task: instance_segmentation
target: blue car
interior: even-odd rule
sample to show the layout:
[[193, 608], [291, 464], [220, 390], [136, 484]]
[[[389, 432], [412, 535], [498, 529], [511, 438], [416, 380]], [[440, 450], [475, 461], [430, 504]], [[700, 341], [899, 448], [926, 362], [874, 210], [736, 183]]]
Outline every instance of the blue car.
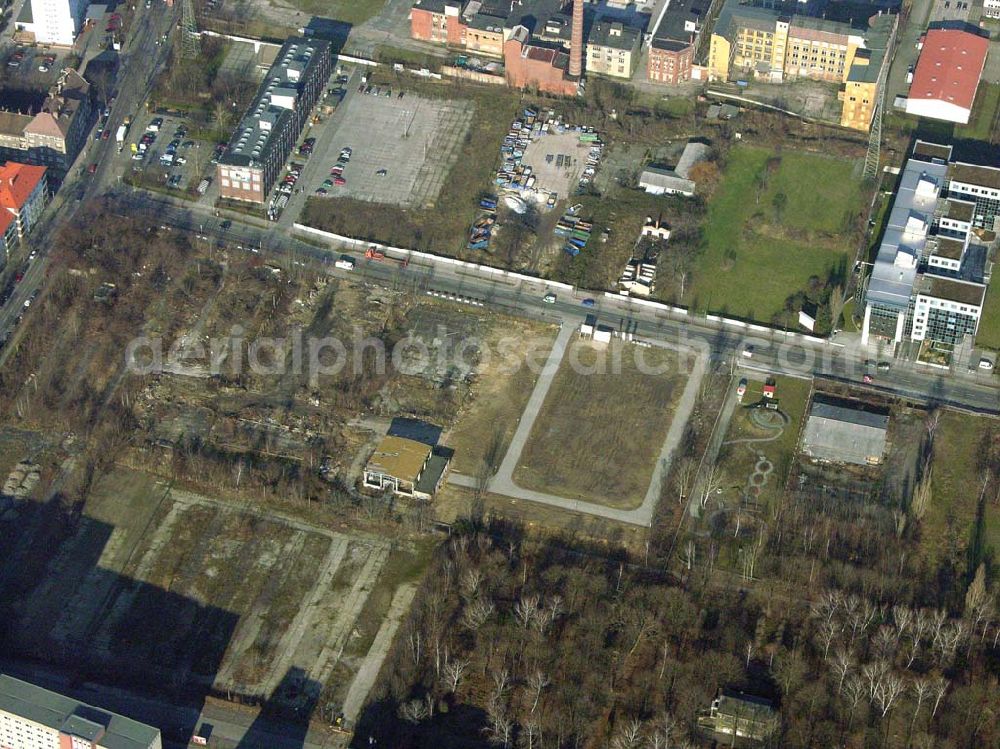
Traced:
[[583, 299], [581, 303], [584, 307], [591, 308], [596, 306], [595, 300], [591, 298]]

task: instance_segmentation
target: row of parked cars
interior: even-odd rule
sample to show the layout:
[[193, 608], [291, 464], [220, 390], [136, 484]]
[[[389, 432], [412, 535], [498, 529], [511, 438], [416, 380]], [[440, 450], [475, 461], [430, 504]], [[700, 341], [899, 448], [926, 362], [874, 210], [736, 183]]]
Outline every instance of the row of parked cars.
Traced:
[[329, 176], [315, 192], [321, 196], [328, 194], [329, 189], [335, 186], [346, 186], [346, 180], [343, 175], [345, 167], [348, 165], [352, 154], [352, 148], [346, 146], [340, 153], [337, 161], [330, 171]]

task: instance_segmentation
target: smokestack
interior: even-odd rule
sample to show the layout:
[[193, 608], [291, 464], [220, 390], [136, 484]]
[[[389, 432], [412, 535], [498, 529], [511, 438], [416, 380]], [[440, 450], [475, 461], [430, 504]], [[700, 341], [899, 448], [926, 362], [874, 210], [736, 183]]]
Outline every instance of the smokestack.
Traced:
[[583, 38], [583, 25], [584, 17], [583, 0], [574, 0], [571, 35], [571, 44], [569, 68], [569, 75], [575, 78], [581, 78], [583, 69], [582, 63], [584, 41]]

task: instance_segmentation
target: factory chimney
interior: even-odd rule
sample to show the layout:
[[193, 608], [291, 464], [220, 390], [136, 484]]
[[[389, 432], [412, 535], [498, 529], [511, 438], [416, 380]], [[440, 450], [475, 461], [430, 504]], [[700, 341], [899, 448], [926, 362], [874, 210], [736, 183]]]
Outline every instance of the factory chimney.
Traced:
[[574, 78], [581, 78], [583, 70], [583, 49], [584, 43], [583, 36], [584, 14], [584, 0], [573, 0], [574, 4], [572, 17], [571, 38], [571, 43], [569, 67], [569, 75]]

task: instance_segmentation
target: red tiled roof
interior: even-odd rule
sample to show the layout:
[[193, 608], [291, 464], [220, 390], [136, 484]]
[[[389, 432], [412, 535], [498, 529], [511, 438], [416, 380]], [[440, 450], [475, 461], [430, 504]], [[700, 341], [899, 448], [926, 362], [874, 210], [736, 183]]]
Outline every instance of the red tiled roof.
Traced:
[[8, 162], [0, 167], [0, 206], [16, 212], [21, 210], [34, 189], [43, 178], [46, 171], [46, 167], [29, 165], [13, 162]]
[[970, 32], [952, 29], [931, 29], [926, 33], [922, 50], [915, 69], [908, 98], [912, 100], [938, 100], [971, 110], [985, 61], [989, 43], [987, 39]]

